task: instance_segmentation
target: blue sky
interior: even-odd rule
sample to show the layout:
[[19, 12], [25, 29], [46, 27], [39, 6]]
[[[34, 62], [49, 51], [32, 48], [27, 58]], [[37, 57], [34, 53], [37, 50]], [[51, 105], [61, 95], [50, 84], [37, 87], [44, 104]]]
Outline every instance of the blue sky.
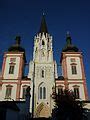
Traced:
[[1, 66], [3, 58], [3, 54], [8, 48], [11, 45], [15, 42], [14, 40], [16, 35], [20, 35], [22, 39], [22, 45], [26, 50], [27, 62], [30, 63], [28, 62], [32, 59], [33, 45], [34, 37], [38, 31], [40, 27], [40, 24], [43, 11], [45, 12], [46, 16], [46, 20], [48, 28], [49, 33], [53, 36], [53, 42], [54, 58], [57, 62], [59, 65], [61, 51], [65, 44], [66, 32], [69, 31], [72, 37], [72, 42], [83, 52], [84, 58], [85, 69], [87, 81], [87, 83], [89, 95], [90, 97], [90, 89], [89, 91], [90, 85], [89, 75], [90, 73], [90, 49], [89, 45], [90, 41], [90, 1], [88, 0], [40, 0], [0, 0], [0, 69], [1, 67]]

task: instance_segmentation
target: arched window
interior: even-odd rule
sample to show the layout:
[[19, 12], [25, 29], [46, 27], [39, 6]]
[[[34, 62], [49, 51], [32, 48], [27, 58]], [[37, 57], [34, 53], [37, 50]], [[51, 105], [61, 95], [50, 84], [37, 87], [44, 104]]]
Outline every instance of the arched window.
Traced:
[[58, 93], [60, 96], [63, 92], [63, 86], [59, 85], [61, 86], [58, 86]]
[[44, 78], [44, 70], [42, 70], [42, 78]]
[[46, 88], [44, 83], [42, 83], [41, 85], [40, 83], [39, 90], [39, 96], [38, 94], [39, 98], [40, 99], [46, 99]]
[[72, 74], [77, 74], [77, 72], [76, 65], [71, 65]]
[[42, 99], [42, 87], [40, 87], [40, 99]]
[[25, 99], [26, 97], [26, 90], [28, 86], [26, 85], [25, 84], [22, 88], [22, 98]]
[[60, 87], [58, 89], [58, 93], [60, 96], [63, 92], [63, 89], [64, 88]]
[[10, 58], [9, 69], [9, 74], [14, 74], [15, 68], [15, 63], [16, 65], [15, 61], [16, 63], [16, 58]]
[[46, 99], [46, 89], [47, 88], [43, 87], [43, 99]]
[[45, 45], [45, 43], [43, 39], [42, 41], [42, 45]]
[[72, 87], [74, 87], [74, 94], [76, 99], [79, 99], [80, 98], [79, 91], [79, 86], [76, 85]]
[[11, 97], [12, 87], [14, 86], [8, 85], [6, 87], [6, 92], [5, 97], [6, 99], [10, 99]]
[[14, 74], [14, 70], [15, 66], [14, 64], [10, 64], [9, 69], [9, 74]]

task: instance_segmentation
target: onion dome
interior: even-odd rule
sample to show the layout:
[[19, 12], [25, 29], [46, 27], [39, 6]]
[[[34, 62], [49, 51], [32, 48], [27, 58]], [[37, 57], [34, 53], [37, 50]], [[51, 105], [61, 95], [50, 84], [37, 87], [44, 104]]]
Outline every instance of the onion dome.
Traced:
[[8, 52], [23, 52], [24, 54], [24, 58], [26, 63], [25, 50], [25, 49], [20, 46], [21, 41], [21, 37], [20, 36], [16, 36], [15, 42], [16, 43], [8, 48]]
[[69, 32], [67, 32], [66, 39], [66, 44], [62, 51], [65, 52], [78, 52], [79, 50], [77, 47], [72, 44], [72, 40]]

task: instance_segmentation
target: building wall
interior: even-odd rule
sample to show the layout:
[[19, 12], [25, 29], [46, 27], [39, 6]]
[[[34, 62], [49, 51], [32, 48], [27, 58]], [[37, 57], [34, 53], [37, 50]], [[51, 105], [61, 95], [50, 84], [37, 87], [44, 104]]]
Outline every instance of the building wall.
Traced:
[[11, 99], [12, 100], [16, 100], [16, 96], [17, 84], [14, 83], [15, 81], [14, 82], [13, 80], [13, 84], [10, 84], [11, 81], [7, 81], [9, 82], [7, 83], [2, 84], [2, 95], [0, 96], [2, 96], [0, 100], [0, 101], [4, 100], [3, 101], [5, 100], [6, 91], [6, 87], [7, 85], [11, 85], [12, 86]]
[[[67, 73], [68, 77], [67, 75], [68, 79], [82, 79], [82, 72], [81, 68], [80, 57], [74, 56], [76, 55], [72, 54], [69, 55], [74, 57], [68, 57], [68, 54], [66, 54], [67, 56], [66, 60], [67, 68]], [[71, 65], [73, 62], [71, 62], [71, 58], [75, 58], [76, 61], [74, 63], [76, 64], [77, 72], [77, 74], [76, 75], [72, 75], [71, 69]]]
[[29, 81], [29, 83], [25, 82], [24, 84], [21, 84], [21, 86], [20, 90], [21, 88], [20, 93], [20, 97], [22, 100], [23, 91], [23, 87], [26, 86], [28, 87], [31, 86]]
[[[47, 105], [47, 101], [49, 106], [50, 104], [50, 96], [52, 93], [52, 88], [54, 85], [54, 70], [53, 72], [54, 68], [54, 64], [53, 63], [51, 64], [46, 65], [48, 64], [36, 64], [36, 71], [35, 75], [36, 73], [35, 77], [36, 75], [35, 80], [35, 84], [36, 88], [35, 86], [36, 101], [36, 106], [38, 106], [37, 101], [38, 103], [45, 102]], [[46, 88], [46, 99], [45, 100], [41, 99], [39, 99], [39, 94], [38, 96], [39, 92], [38, 94], [40, 84], [42, 84], [43, 82]], [[42, 78], [40, 73], [41, 73], [42, 68], [46, 69], [45, 70], [45, 76], [46, 77]]]
[[79, 90], [80, 100], [85, 100], [85, 95], [83, 87], [83, 86], [82, 82], [80, 85], [80, 83], [76, 84], [78, 83], [74, 84], [76, 83], [72, 84], [69, 84], [69, 90], [74, 90], [74, 86], [77, 85], [79, 86]]
[[[18, 77], [19, 68], [20, 62], [20, 56], [16, 55], [18, 54], [15, 55], [11, 54], [9, 55], [7, 54], [8, 57], [6, 57], [6, 61], [5, 66], [4, 74], [3, 78], [6, 79], [17, 79]], [[15, 65], [15, 67], [14, 74], [9, 74], [9, 69], [10, 65], [11, 61], [10, 63], [10, 58], [16, 58]], [[17, 56], [19, 57], [16, 57]]]

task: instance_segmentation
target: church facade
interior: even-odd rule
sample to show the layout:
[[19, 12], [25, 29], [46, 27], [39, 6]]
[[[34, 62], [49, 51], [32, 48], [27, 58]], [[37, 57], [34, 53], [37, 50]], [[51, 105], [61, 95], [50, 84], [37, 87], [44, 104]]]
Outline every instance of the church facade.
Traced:
[[70, 35], [71, 34], [67, 33], [66, 40], [66, 44], [61, 53], [60, 63], [62, 68], [62, 76], [58, 76], [57, 71], [57, 66], [56, 62], [53, 57], [53, 39], [51, 35], [49, 34], [46, 23], [45, 18], [43, 14], [40, 29], [36, 36], [34, 38], [33, 59], [33, 60], [30, 61], [28, 75], [24, 77], [24, 69], [26, 62], [26, 58], [25, 49], [21, 47], [20, 43], [21, 41], [19, 36], [16, 37], [16, 39], [15, 44], [10, 47], [9, 48], [7, 52], [5, 52], [3, 57], [2, 72], [0, 78], [0, 101], [13, 101], [11, 100], [18, 101], [24, 101], [27, 87], [30, 86], [31, 90], [30, 92], [31, 96], [30, 101], [30, 111], [33, 117], [50, 117], [54, 106], [54, 102], [52, 96], [52, 94], [54, 90], [58, 93], [62, 93], [63, 89], [68, 89], [74, 91], [74, 92], [76, 99], [83, 100], [88, 100], [87, 90], [86, 83], [86, 79], [84, 70], [83, 57], [82, 52], [80, 52], [78, 48], [72, 44], [72, 40]]

